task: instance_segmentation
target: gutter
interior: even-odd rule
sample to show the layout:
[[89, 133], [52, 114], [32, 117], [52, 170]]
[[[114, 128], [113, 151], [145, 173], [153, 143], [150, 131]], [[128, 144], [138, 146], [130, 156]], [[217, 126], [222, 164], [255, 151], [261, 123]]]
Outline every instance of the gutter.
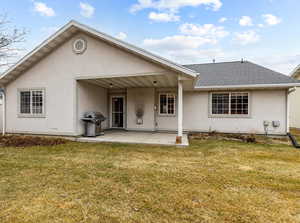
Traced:
[[201, 90], [218, 89], [229, 89], [236, 88], [234, 89], [247, 88], [287, 88], [300, 87], [300, 82], [296, 83], [280, 84], [259, 84], [241, 85], [228, 85], [220, 86], [222, 85], [209, 86], [205, 86], [199, 87], [195, 86], [194, 89], [197, 90]]

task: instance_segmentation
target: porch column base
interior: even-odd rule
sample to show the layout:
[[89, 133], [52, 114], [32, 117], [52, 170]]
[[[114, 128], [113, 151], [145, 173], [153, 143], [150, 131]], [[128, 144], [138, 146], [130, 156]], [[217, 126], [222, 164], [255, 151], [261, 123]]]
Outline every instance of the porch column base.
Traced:
[[182, 136], [177, 136], [176, 139], [176, 144], [182, 144]]

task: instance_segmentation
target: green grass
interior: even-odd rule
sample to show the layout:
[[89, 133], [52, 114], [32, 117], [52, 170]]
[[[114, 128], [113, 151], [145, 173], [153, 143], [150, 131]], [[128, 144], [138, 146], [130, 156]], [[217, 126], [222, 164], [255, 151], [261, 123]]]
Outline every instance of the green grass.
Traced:
[[180, 222], [300, 222], [300, 151], [283, 144], [268, 145], [258, 144], [248, 144], [234, 141], [192, 140], [190, 148], [185, 148], [116, 144], [89, 144], [72, 142], [67, 144], [52, 147], [0, 148], [0, 222], [75, 222]]

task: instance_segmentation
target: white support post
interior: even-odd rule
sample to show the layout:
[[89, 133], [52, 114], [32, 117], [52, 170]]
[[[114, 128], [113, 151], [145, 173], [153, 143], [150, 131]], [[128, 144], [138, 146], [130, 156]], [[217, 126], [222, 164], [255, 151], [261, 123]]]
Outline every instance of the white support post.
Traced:
[[179, 144], [183, 143], [182, 142], [183, 130], [183, 89], [182, 82], [179, 77], [178, 82], [178, 134], [176, 139], [176, 143]]
[[6, 133], [6, 96], [4, 90], [3, 91], [1, 94], [2, 94], [2, 135], [4, 136]]

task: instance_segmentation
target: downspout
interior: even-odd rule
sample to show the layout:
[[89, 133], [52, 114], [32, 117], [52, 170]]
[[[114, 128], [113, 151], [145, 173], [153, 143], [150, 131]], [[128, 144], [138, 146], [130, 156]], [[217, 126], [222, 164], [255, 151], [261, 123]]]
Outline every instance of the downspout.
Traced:
[[5, 90], [6, 89], [2, 88], [1, 87], [0, 92], [2, 96], [2, 135], [4, 136], [6, 133], [6, 99]]

